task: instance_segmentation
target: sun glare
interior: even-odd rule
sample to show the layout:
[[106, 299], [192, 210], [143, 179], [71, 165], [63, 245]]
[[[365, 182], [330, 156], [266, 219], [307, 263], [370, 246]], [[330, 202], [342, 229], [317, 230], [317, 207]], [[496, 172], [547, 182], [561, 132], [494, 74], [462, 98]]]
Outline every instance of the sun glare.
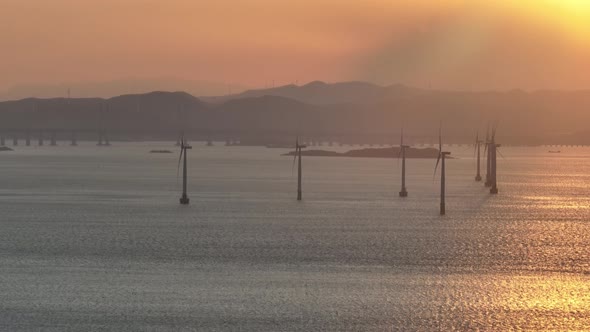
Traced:
[[521, 9], [531, 14], [535, 17], [540, 20], [542, 24], [550, 24], [559, 29], [566, 35], [578, 41], [586, 44], [590, 44], [590, 0], [529, 0], [531, 1], [516, 2]]

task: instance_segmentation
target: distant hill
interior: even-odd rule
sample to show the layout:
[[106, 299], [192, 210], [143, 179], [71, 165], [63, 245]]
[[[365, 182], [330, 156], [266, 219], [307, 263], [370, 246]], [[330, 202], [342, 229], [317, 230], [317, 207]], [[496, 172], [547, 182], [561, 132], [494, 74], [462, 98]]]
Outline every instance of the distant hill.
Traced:
[[344, 104], [348, 103], [359, 104], [385, 99], [391, 96], [419, 93], [420, 90], [399, 85], [395, 85], [384, 87], [369, 83], [363, 82], [345, 82], [329, 84], [319, 81], [315, 81], [302, 86], [290, 85], [267, 89], [249, 90], [242, 93], [229, 96], [211, 97], [202, 97], [203, 100], [214, 103], [224, 102], [229, 100], [246, 98], [259, 97], [267, 95], [277, 96], [294, 99], [305, 103], [322, 105], [331, 104]]
[[48, 99], [52, 98], [67, 97], [69, 88], [72, 98], [108, 98], [125, 94], [138, 94], [147, 93], [153, 91], [185, 91], [195, 96], [206, 95], [226, 95], [230, 89], [235, 92], [240, 92], [246, 90], [246, 86], [234, 84], [230, 86], [226, 83], [218, 82], [189, 80], [174, 78], [129, 78], [117, 80], [100, 82], [77, 83], [75, 82], [56, 84], [34, 84], [13, 86], [11, 88], [0, 90], [0, 101], [15, 100], [32, 97]]
[[91, 130], [106, 124], [111, 131], [132, 131], [151, 132], [168, 131], [184, 124], [202, 120], [198, 118], [208, 109], [208, 105], [202, 102], [197, 98], [184, 92], [152, 92], [147, 94], [129, 95], [124, 95], [108, 99], [96, 98], [81, 98], [71, 99], [61, 98], [45, 99], [29, 98], [16, 101], [0, 102], [0, 129], [8, 130], [16, 128], [25, 129], [45, 128]]
[[[167, 137], [182, 130], [203, 136], [232, 137], [257, 144], [292, 142], [294, 135], [313, 136], [317, 139], [354, 142], [393, 143], [398, 142], [399, 132], [403, 122], [410, 143], [434, 143], [437, 139], [438, 126], [442, 120], [444, 140], [449, 143], [467, 143], [473, 141], [477, 129], [484, 136], [487, 122], [499, 122], [498, 135], [503, 144], [528, 144], [547, 143], [590, 144], [590, 91], [535, 91], [479, 92], [422, 90], [398, 86], [383, 87], [357, 82], [330, 84], [315, 82], [301, 87], [287, 86], [263, 91], [249, 91], [224, 101], [209, 102], [184, 92], [153, 92], [145, 94], [124, 95], [108, 99], [96, 98], [84, 98], [24, 99], [16, 101], [0, 102], [0, 130], [47, 128], [89, 130], [103, 126], [122, 135], [141, 132], [141, 137]], [[268, 95], [277, 91], [284, 95]]]

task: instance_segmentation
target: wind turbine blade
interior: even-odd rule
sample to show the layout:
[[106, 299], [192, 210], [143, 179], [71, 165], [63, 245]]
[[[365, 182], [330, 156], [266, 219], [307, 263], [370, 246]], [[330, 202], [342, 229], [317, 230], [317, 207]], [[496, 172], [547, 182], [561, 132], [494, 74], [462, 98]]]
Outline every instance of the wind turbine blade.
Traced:
[[500, 149], [496, 148], [496, 152], [502, 157], [502, 159], [506, 160], [506, 159], [500, 151]]
[[294, 173], [294, 168], [295, 166], [298, 153], [298, 148], [299, 150], [298, 146], [295, 151], [294, 157], [292, 165], [292, 176]]
[[478, 131], [476, 133], [476, 140], [474, 146], [474, 158], [476, 157], [477, 149], [479, 144], [479, 140]]
[[436, 176], [437, 169], [441, 158], [441, 153], [439, 153], [435, 167], [433, 175], [433, 181]]
[[294, 168], [296, 163], [296, 159], [297, 159], [300, 147], [299, 140], [299, 136], [297, 135], [296, 137], [295, 150], [293, 162], [292, 167], [292, 176], [294, 173]]
[[184, 143], [182, 140], [181, 145], [181, 149], [178, 161], [177, 170], [177, 181], [179, 177], [179, 172], [181, 161], [183, 154], [184, 150]]
[[433, 180], [434, 180], [438, 166], [439, 165], [442, 154], [442, 122], [441, 120], [439, 127], [439, 152], [433, 175]]
[[398, 160], [397, 162], [399, 168], [399, 161], [402, 155], [402, 151], [404, 148], [404, 128], [402, 125], [401, 129], [400, 142], [400, 146], [398, 154]]
[[439, 127], [439, 153], [442, 153], [442, 120]]
[[495, 137], [497, 128], [497, 124], [495, 124], [492, 130], [492, 138], [491, 136], [492, 141], [495, 141]]

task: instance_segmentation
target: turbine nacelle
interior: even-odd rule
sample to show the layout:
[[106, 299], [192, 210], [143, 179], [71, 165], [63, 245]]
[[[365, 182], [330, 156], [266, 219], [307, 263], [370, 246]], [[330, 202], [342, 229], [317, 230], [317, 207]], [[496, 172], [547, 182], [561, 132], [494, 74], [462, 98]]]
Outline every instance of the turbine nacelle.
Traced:
[[180, 145], [181, 149], [181, 154], [182, 152], [182, 150], [187, 149], [192, 149], [192, 145], [191, 147], [188, 143], [187, 144], [184, 138], [184, 134], [183, 137], [182, 136]]

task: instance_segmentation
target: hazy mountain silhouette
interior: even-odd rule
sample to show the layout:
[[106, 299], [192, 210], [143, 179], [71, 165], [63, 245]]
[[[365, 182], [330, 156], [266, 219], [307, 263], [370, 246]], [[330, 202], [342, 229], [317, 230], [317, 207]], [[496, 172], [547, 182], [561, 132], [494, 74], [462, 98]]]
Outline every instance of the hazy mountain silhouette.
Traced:
[[[130, 78], [111, 81], [82, 83], [65, 83], [52, 85], [42, 84], [32, 84], [15, 86], [4, 90], [0, 90], [0, 101], [13, 100], [21, 99], [30, 97], [43, 98], [52, 98], [67, 97], [68, 88], [73, 98], [91, 98], [95, 97], [108, 98], [125, 94], [134, 94], [147, 93], [153, 91], [185, 91], [195, 96], [204, 95], [222, 95], [227, 94], [230, 87], [227, 83], [188, 80], [173, 78]], [[244, 91], [248, 87], [232, 84], [231, 87], [232, 91], [237, 92]]]
[[398, 85], [393, 85], [386, 87], [364, 82], [345, 82], [328, 84], [320, 81], [314, 81], [302, 86], [290, 85], [267, 89], [250, 90], [237, 94], [229, 96], [209, 97], [202, 97], [204, 101], [213, 102], [223, 102], [228, 100], [252, 97], [261, 97], [267, 95], [277, 96], [294, 99], [305, 103], [322, 105], [327, 104], [336, 104], [349, 103], [360, 104], [402, 94], [408, 94], [419, 93], [421, 90]]
[[[291, 142], [293, 135], [314, 136], [323, 139], [342, 139], [397, 143], [400, 127], [404, 122], [409, 142], [435, 142], [440, 121], [443, 121], [443, 131], [447, 142], [471, 142], [478, 127], [481, 135], [485, 135], [485, 126], [490, 121], [499, 123], [498, 134], [504, 144], [531, 143], [590, 143], [590, 131], [586, 128], [590, 118], [590, 91], [554, 91], [462, 92], [421, 90], [399, 86], [381, 87], [356, 82], [335, 84], [315, 82], [301, 87], [287, 86], [263, 91], [290, 95], [298, 98], [273, 95], [249, 96], [255, 92], [250, 91], [223, 102], [208, 103], [185, 92], [154, 92], [146, 94], [124, 95], [108, 99], [84, 98], [27, 99], [0, 103], [0, 131], [31, 128], [93, 129], [103, 122], [112, 132], [127, 133], [141, 133], [142, 137], [159, 137], [184, 130], [193, 134], [240, 138], [258, 142], [267, 140]], [[108, 111], [100, 112], [101, 104], [110, 104]], [[300, 100], [305, 98], [321, 102], [313, 103]]]

